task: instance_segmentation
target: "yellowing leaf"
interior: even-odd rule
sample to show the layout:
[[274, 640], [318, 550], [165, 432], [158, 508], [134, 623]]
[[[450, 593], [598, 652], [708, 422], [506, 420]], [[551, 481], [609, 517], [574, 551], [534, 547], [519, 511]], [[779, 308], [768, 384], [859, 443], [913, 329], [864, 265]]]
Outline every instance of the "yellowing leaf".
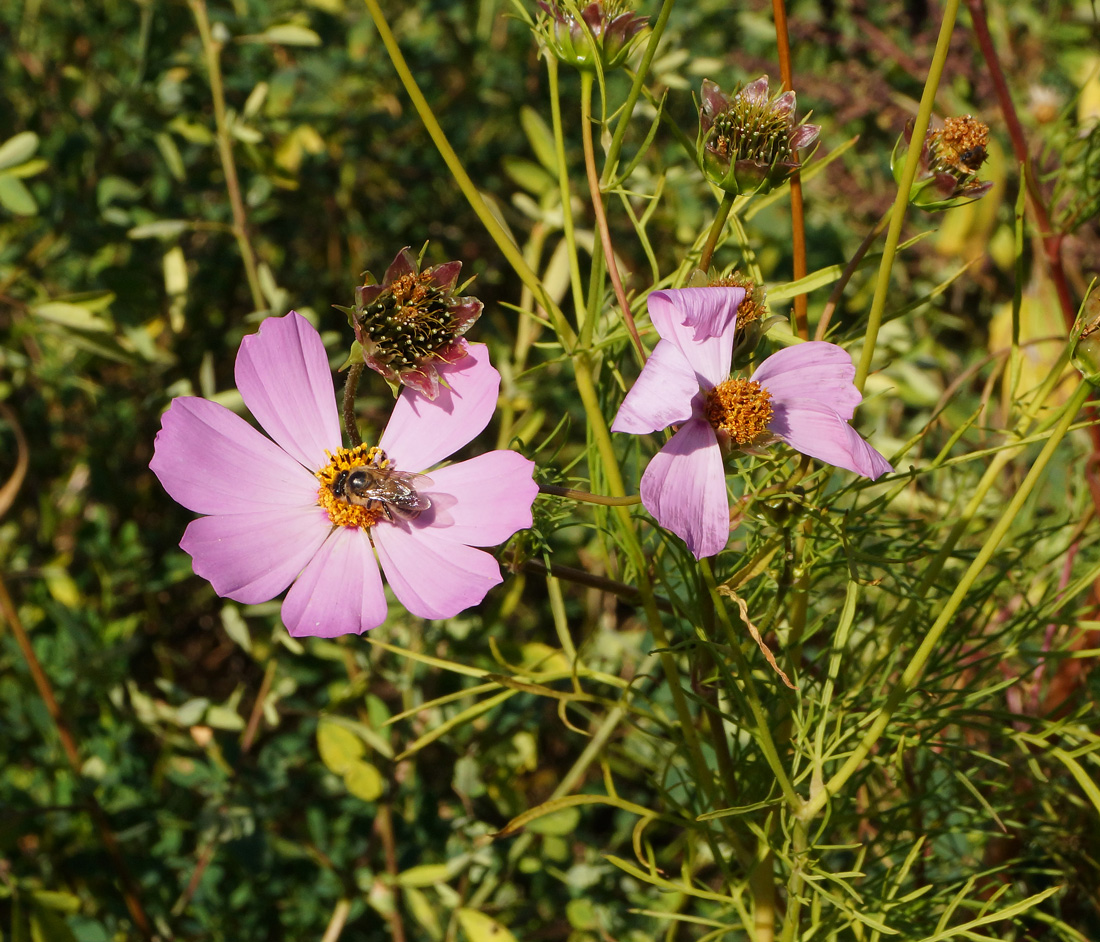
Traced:
[[38, 137], [34, 132], [27, 131], [17, 134], [0, 144], [0, 169], [5, 169], [19, 165], [30, 159], [37, 149], [39, 141]]
[[354, 733], [335, 723], [322, 720], [318, 726], [317, 735], [318, 750], [322, 761], [329, 770], [338, 775], [343, 776], [353, 764], [365, 754], [365, 745]]
[[448, 878], [449, 868], [447, 864], [425, 864], [412, 867], [397, 875], [395, 882], [400, 886], [419, 887], [426, 887], [445, 882]]
[[383, 794], [385, 782], [382, 776], [375, 766], [364, 761], [357, 760], [352, 762], [344, 774], [344, 783], [350, 793], [365, 801], [375, 801]]
[[515, 938], [509, 930], [490, 917], [476, 910], [465, 908], [461, 908], [456, 913], [459, 923], [469, 942], [516, 942]]

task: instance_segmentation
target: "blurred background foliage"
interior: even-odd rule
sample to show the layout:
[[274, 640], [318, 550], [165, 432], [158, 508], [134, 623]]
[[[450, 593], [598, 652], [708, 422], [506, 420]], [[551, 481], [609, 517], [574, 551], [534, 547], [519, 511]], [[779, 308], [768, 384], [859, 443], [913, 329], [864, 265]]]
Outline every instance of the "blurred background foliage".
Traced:
[[[11, 0], [0, 5], [0, 397], [0, 481], [18, 476], [20, 429], [29, 455], [23, 486], [0, 520], [0, 570], [79, 747], [80, 776], [73, 773], [11, 632], [0, 627], [0, 925], [14, 939], [97, 941], [133, 937], [115, 865], [103, 849], [89, 801], [95, 792], [158, 934], [173, 939], [302, 940], [345, 929], [353, 939], [491, 937], [479, 909], [501, 915], [518, 939], [653, 939], [659, 922], [647, 912], [681, 905], [608, 863], [601, 851], [629, 857], [634, 816], [607, 808], [571, 809], [535, 823], [520, 844], [488, 840], [509, 818], [546, 799], [586, 742], [561, 722], [553, 701], [516, 692], [480, 716], [442, 705], [386, 727], [390, 716], [468, 686], [457, 674], [356, 638], [296, 643], [278, 623], [278, 603], [244, 607], [218, 599], [177, 546], [190, 515], [168, 499], [147, 469], [161, 412], [173, 395], [200, 393], [235, 406], [231, 365], [240, 340], [264, 314], [296, 309], [315, 319], [337, 364], [351, 339], [333, 303], [349, 304], [361, 271], [382, 272], [401, 246], [429, 243], [429, 260], [461, 259], [487, 309], [475, 332], [507, 360], [515, 346], [518, 284], [471, 213], [407, 102], [363, 6], [353, 0], [211, 0], [208, 13], [220, 53], [229, 123], [264, 309], [257, 312], [238, 250], [216, 138], [209, 72], [192, 8], [181, 0]], [[824, 126], [822, 155], [859, 139], [806, 188], [810, 270], [844, 262], [894, 200], [888, 156], [919, 96], [940, 18], [936, 4], [805, 1], [790, 8], [798, 105]], [[911, 230], [937, 229], [908, 252], [896, 275], [907, 300], [926, 295], [965, 262], [973, 265], [914, 321], [884, 332], [899, 397], [873, 406], [903, 440], [955, 379], [984, 358], [1013, 295], [1012, 160], [989, 79], [963, 19], [957, 32], [939, 101], [945, 113], [974, 113], [993, 126], [988, 175], [1002, 182], [987, 199]], [[419, 0], [385, 5], [406, 56], [466, 168], [522, 242], [536, 226], [553, 181], [540, 166], [527, 107], [547, 118], [545, 74], [528, 31], [502, 0]], [[1081, 296], [1098, 260], [1095, 139], [1077, 133], [1100, 110], [1095, 17], [1087, 2], [994, 3], [992, 16], [1030, 139], [1048, 190], [1061, 194], [1068, 279]], [[694, 140], [701, 78], [728, 86], [776, 71], [771, 3], [680, 2], [655, 67], [656, 91], [669, 90], [668, 115]], [[424, 625], [397, 610], [370, 640], [492, 671], [507, 665], [559, 670], [545, 583], [518, 575], [462, 619]], [[1088, 806], [1065, 812], [1066, 774], [1029, 796], [1024, 849], [1048, 883], [1071, 884], [1065, 916], [1087, 939], [1100, 936], [1093, 890], [1100, 880], [1096, 816]], [[674, 267], [713, 213], [712, 199], [674, 137], [662, 128], [634, 180], [641, 187], [671, 167], [649, 229], [661, 271]], [[563, 603], [594, 668], [629, 678], [651, 647], [630, 609], [584, 588], [567, 588]], [[579, 410], [537, 347], [538, 374], [505, 377], [531, 442]], [[779, 199], [751, 219], [751, 235], [766, 276], [790, 277], [788, 203]], [[662, 759], [642, 731], [622, 737], [608, 761], [644, 804]], [[590, 531], [543, 516], [540, 533], [567, 564], [591, 563]], [[618, 212], [618, 248], [644, 288], [650, 265]], [[1060, 332], [1039, 280], [1028, 287], [1036, 337]], [[870, 303], [870, 275], [859, 273], [834, 320], [841, 327]], [[386, 418], [389, 393], [364, 390], [360, 411], [377, 429]], [[939, 821], [941, 850], [966, 858], [968, 836]], [[1096, 686], [1083, 668], [1065, 711], [1090, 705]], [[947, 789], [936, 770], [908, 769], [913, 781]], [[572, 157], [579, 163], [580, 129], [567, 117]], [[638, 121], [626, 152], [641, 144], [647, 128]], [[519, 426], [490, 429], [505, 445]], [[976, 381], [961, 418], [984, 392]]]

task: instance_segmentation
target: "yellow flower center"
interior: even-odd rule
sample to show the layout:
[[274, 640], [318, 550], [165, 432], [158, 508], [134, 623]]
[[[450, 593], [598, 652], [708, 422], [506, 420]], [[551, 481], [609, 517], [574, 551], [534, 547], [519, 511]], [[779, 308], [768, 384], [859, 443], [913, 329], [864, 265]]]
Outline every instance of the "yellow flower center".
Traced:
[[705, 410], [706, 419], [717, 431], [725, 433], [739, 445], [752, 444], [766, 434], [773, 411], [771, 404], [771, 394], [758, 382], [742, 379], [730, 379], [714, 387], [707, 396]]
[[385, 516], [381, 504], [375, 503], [370, 506], [350, 502], [345, 495], [344, 486], [348, 476], [354, 470], [365, 466], [377, 469], [389, 468], [389, 461], [383, 450], [375, 446], [362, 444], [353, 449], [341, 448], [334, 454], [326, 451], [330, 459], [327, 465], [314, 474], [322, 482], [318, 490], [318, 503], [325, 511], [334, 526], [368, 529]]

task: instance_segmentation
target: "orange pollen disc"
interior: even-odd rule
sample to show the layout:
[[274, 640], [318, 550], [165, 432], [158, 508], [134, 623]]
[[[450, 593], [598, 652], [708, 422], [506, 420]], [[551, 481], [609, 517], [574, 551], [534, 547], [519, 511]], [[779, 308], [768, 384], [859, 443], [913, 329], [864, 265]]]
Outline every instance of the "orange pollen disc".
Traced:
[[390, 287], [394, 298], [398, 306], [414, 305], [423, 300], [428, 290], [428, 272], [416, 274], [407, 274], [400, 277], [393, 282]]
[[707, 420], [717, 431], [724, 432], [739, 445], [751, 444], [766, 434], [773, 411], [771, 404], [771, 394], [758, 382], [742, 379], [730, 379], [714, 387], [707, 396], [705, 412]]
[[334, 489], [342, 475], [346, 476], [353, 469], [367, 465], [377, 468], [387, 468], [389, 463], [384, 451], [378, 447], [362, 444], [353, 449], [341, 448], [334, 454], [326, 451], [330, 459], [327, 465], [314, 473], [321, 483], [317, 495], [317, 502], [325, 511], [334, 526], [368, 529], [384, 516], [380, 510], [348, 502], [345, 498], [338, 496]]

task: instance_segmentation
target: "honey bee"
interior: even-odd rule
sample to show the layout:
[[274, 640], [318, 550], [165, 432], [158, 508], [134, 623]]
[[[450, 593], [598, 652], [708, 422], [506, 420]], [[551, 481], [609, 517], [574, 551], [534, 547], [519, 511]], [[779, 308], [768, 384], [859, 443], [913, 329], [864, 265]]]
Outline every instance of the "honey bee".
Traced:
[[966, 169], [972, 172], [977, 172], [981, 167], [987, 157], [987, 152], [985, 146], [978, 144], [964, 150], [959, 156], [959, 163]]
[[430, 486], [433, 482], [426, 476], [418, 473], [404, 472], [367, 465], [363, 465], [339, 472], [331, 488], [334, 495], [347, 503], [362, 506], [373, 511], [378, 510], [391, 524], [395, 517], [412, 520], [431, 507], [431, 500], [417, 490]]

